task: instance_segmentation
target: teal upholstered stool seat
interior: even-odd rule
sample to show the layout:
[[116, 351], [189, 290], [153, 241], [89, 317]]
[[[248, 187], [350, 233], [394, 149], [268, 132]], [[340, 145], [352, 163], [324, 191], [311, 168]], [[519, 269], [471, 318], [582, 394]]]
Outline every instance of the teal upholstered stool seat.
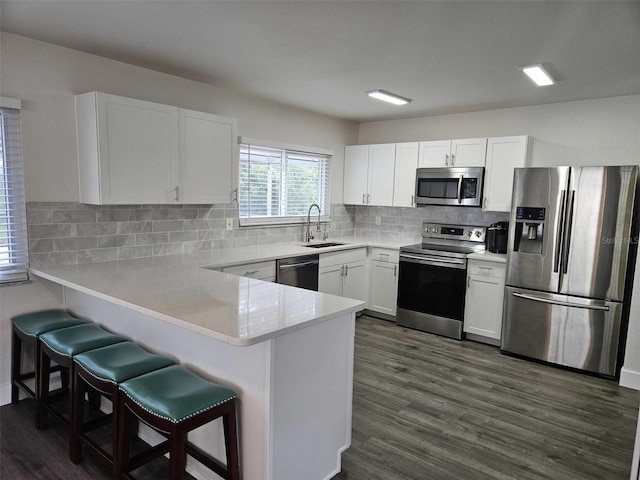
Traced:
[[[109, 332], [92, 323], [74, 326], [45, 333], [40, 336], [41, 349], [40, 366], [41, 374], [39, 378], [40, 382], [39, 387], [40, 397], [36, 402], [36, 407], [39, 425], [46, 426], [48, 409], [64, 418], [59, 412], [51, 408], [51, 399], [49, 395], [49, 375], [52, 360], [70, 370], [70, 378], [74, 378], [74, 370], [73, 357], [78, 354], [98, 348], [126, 341], [126, 338]], [[69, 399], [70, 409], [73, 408], [73, 387], [69, 392]], [[70, 410], [70, 418], [74, 415]]]
[[122, 342], [77, 354], [74, 358], [75, 369], [73, 405], [73, 417], [71, 421], [72, 432], [71, 437], [70, 454], [72, 461], [77, 462], [81, 461], [83, 443], [92, 448], [101, 458], [109, 463], [113, 463], [113, 455], [105, 450], [86, 434], [96, 427], [100, 426], [100, 422], [84, 422], [84, 399], [87, 385], [113, 401], [112, 428], [112, 452], [117, 451], [117, 436], [118, 412], [117, 408], [119, 391], [118, 384], [134, 377], [173, 365], [174, 360], [147, 352], [133, 342]]
[[[19, 399], [19, 393], [21, 389], [29, 396], [39, 398], [38, 388], [40, 371], [39, 366], [41, 351], [39, 339], [40, 335], [47, 332], [86, 323], [85, 321], [74, 317], [64, 310], [58, 309], [50, 309], [18, 315], [12, 318], [12, 349], [11, 372], [11, 402], [16, 403]], [[23, 346], [30, 347], [33, 358], [34, 366], [33, 370], [23, 372]], [[58, 366], [52, 370], [61, 372], [63, 388], [68, 388], [68, 375], [65, 369]], [[34, 379], [34, 388], [30, 387], [25, 381]], [[38, 416], [36, 414], [36, 426], [40, 427], [37, 423]]]
[[[115, 461], [116, 478], [139, 466], [138, 458], [142, 455], [129, 459], [129, 446], [131, 433], [126, 430], [131, 423], [126, 417], [132, 414], [146, 424], [168, 436], [168, 441], [163, 444], [163, 448], [156, 448], [158, 455], [170, 452], [169, 479], [174, 480], [183, 479], [187, 453], [225, 479], [239, 479], [237, 430], [235, 409], [236, 395], [234, 391], [226, 387], [205, 380], [182, 366], [173, 366], [159, 370], [122, 382], [119, 387], [121, 391], [119, 402], [118, 450]], [[226, 453], [226, 467], [187, 441], [188, 432], [220, 417], [223, 421]]]

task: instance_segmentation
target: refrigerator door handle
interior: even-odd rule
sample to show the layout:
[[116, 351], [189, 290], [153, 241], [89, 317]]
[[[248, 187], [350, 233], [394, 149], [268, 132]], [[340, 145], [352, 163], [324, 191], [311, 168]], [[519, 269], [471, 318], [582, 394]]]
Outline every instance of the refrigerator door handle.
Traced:
[[561, 202], [560, 215], [557, 227], [556, 237], [556, 241], [554, 255], [554, 267], [553, 272], [558, 273], [560, 266], [560, 261], [562, 250], [562, 246], [564, 233], [563, 228], [565, 223], [566, 201], [566, 190], [561, 190]]
[[563, 268], [562, 269], [565, 275], [568, 271], [569, 255], [573, 217], [575, 197], [575, 189], [571, 193], [571, 198], [569, 204], [566, 226], [564, 245], [561, 264], [562, 263]]
[[579, 304], [554, 300], [549, 299], [532, 295], [525, 294], [514, 292], [512, 296], [525, 299], [549, 304], [569, 307], [586, 309], [590, 310], [605, 311], [610, 311], [610, 306], [589, 305]]

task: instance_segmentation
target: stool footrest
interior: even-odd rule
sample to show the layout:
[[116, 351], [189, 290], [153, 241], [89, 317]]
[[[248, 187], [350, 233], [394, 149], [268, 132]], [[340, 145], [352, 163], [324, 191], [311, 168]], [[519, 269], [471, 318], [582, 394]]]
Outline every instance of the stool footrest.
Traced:
[[229, 473], [227, 467], [215, 458], [208, 454], [198, 447], [190, 442], [186, 442], [186, 452], [199, 462], [206, 466], [223, 478], [228, 478]]
[[160, 443], [136, 455], [132, 456], [129, 460], [127, 464], [127, 471], [132, 471], [147, 463], [160, 457], [164, 455], [169, 452], [169, 444], [168, 440]]

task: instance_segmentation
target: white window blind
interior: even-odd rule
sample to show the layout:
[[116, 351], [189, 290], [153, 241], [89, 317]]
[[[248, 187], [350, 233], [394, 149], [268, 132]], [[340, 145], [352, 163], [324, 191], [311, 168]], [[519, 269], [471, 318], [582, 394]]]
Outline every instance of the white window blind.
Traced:
[[28, 252], [26, 210], [24, 182], [24, 174], [22, 158], [22, 145], [20, 127], [20, 118], [19, 101], [3, 98], [0, 105], [12, 104], [19, 108], [7, 108], [0, 106], [0, 284], [28, 280]]
[[[310, 206], [315, 203], [320, 207], [322, 221], [328, 221], [330, 210], [330, 188], [329, 184], [331, 155], [322, 153], [301, 151], [289, 149], [241, 143], [240, 150], [239, 187], [238, 196], [240, 225], [278, 224], [292, 224], [305, 222]], [[317, 209], [312, 210], [312, 218], [317, 219]]]

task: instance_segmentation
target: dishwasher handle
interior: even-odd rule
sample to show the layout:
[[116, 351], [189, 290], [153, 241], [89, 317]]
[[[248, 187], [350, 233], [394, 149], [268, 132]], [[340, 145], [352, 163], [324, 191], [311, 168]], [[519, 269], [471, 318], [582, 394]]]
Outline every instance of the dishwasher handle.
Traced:
[[279, 270], [283, 270], [293, 268], [297, 268], [310, 265], [315, 265], [319, 264], [319, 260], [312, 260], [310, 261], [292, 264], [279, 264], [278, 267]]

